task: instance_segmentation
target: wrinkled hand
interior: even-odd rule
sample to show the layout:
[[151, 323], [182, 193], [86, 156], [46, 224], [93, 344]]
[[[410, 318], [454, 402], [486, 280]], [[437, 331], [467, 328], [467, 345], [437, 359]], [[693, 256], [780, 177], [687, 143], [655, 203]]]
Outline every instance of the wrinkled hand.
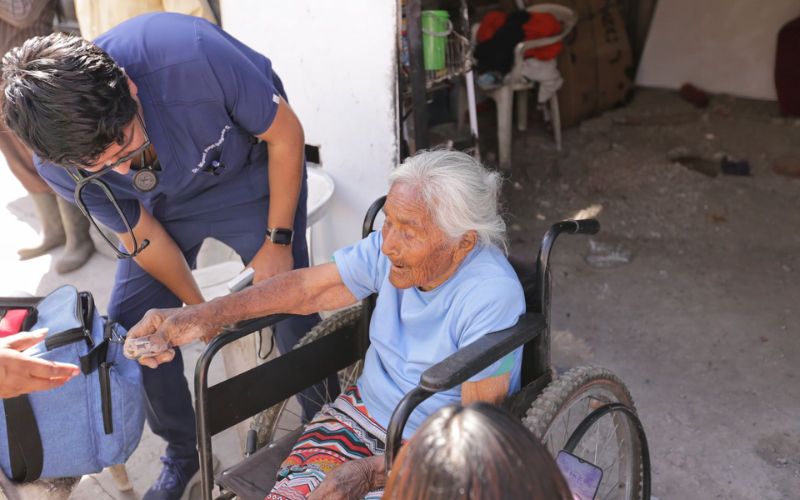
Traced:
[[170, 309], [153, 309], [147, 312], [141, 320], [129, 330], [125, 343], [124, 353], [126, 357], [138, 360], [140, 364], [152, 368], [156, 368], [161, 364], [172, 361], [175, 355], [174, 347], [180, 346], [200, 339], [207, 340], [220, 331], [221, 327], [208, 319], [207, 308], [206, 304]]
[[308, 496], [308, 500], [342, 500], [361, 499], [372, 490], [383, 487], [385, 483], [385, 477], [382, 471], [384, 462], [384, 456], [376, 456], [368, 458], [350, 461], [343, 464], [330, 472], [319, 486]]
[[291, 245], [279, 245], [266, 241], [256, 254], [248, 266], [253, 268], [255, 272], [253, 282], [254, 284], [271, 277], [292, 270], [294, 265]]
[[76, 365], [49, 361], [28, 356], [20, 352], [35, 345], [44, 339], [48, 330], [44, 328], [30, 332], [23, 332], [0, 339], [0, 399], [10, 398], [36, 391], [50, 390], [59, 387], [79, 373], [79, 369]]

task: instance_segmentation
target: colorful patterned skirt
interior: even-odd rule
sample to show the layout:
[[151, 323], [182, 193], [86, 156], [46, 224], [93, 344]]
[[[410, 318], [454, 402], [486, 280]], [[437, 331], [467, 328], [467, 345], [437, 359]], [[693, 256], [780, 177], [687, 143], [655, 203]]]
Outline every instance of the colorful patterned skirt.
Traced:
[[[265, 500], [301, 500], [306, 498], [324, 479], [328, 473], [345, 462], [384, 454], [386, 435], [386, 430], [369, 416], [356, 386], [350, 386], [333, 402], [324, 406], [307, 426], [278, 472], [276, 485]], [[383, 491], [374, 491], [367, 494], [366, 499], [380, 498]]]

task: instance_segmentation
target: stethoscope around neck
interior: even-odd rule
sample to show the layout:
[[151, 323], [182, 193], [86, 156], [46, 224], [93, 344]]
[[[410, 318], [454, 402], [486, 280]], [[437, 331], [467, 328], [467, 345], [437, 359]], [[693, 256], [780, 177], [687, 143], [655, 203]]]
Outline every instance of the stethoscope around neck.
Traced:
[[158, 160], [149, 164], [145, 163], [145, 152], [142, 151], [140, 159], [140, 167], [136, 168], [132, 166], [131, 169], [135, 171], [132, 181], [134, 189], [141, 193], [148, 193], [153, 190], [158, 186], [159, 180], [158, 176], [156, 172], [160, 170]]

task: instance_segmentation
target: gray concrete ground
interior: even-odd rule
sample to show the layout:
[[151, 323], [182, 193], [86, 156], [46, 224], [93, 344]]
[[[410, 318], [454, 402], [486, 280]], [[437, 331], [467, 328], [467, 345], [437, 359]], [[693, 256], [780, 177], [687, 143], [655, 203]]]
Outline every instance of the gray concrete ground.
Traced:
[[[800, 121], [778, 118], [775, 104], [715, 96], [709, 109], [696, 110], [669, 92], [640, 91], [629, 106], [565, 131], [563, 153], [555, 152], [549, 135], [535, 122], [527, 132], [514, 134], [514, 169], [509, 173], [506, 194], [513, 254], [534, 256], [540, 236], [550, 222], [583, 212], [597, 214], [604, 228], [597, 237], [564, 237], [554, 252], [553, 322], [555, 363], [560, 370], [585, 363], [603, 366], [619, 374], [631, 390], [651, 442], [655, 495], [662, 499], [800, 499], [800, 390], [797, 385], [799, 345], [797, 313], [800, 263], [800, 179], [777, 175], [771, 168], [777, 162], [800, 165]], [[0, 242], [0, 268], [6, 281], [0, 287], [42, 294], [67, 281], [94, 292], [101, 309], [106, 307], [114, 262], [97, 254], [86, 268], [62, 277], [52, 273], [50, 255], [20, 264], [14, 249], [35, 240], [37, 224], [30, 203], [6, 169], [1, 167], [0, 226], [8, 236]], [[72, 499], [136, 498], [156, 476], [162, 443], [148, 432], [129, 463], [135, 494], [119, 495], [106, 473], [84, 478]], [[750, 161], [751, 177], [707, 176], [687, 167], [708, 167], [721, 152]], [[217, 441], [223, 465], [236, 457], [237, 439], [230, 434]], [[491, 121], [484, 128], [484, 152], [491, 151]], [[668, 160], [669, 156], [695, 156], [679, 162]], [[188, 348], [188, 357], [196, 356], [199, 346]]]
[[[601, 365], [617, 373], [628, 385], [647, 429], [652, 451], [654, 479], [653, 494], [662, 499], [800, 499], [800, 390], [799, 381], [800, 340], [797, 303], [800, 296], [800, 178], [776, 174], [776, 165], [793, 166], [800, 176], [800, 120], [777, 117], [777, 104], [714, 96], [710, 107], [699, 111], [669, 92], [639, 91], [630, 105], [566, 131], [563, 152], [557, 153], [541, 126], [515, 136], [513, 169], [507, 187], [513, 253], [534, 256], [540, 236], [550, 222], [582, 212], [596, 213], [604, 229], [595, 237], [565, 237], [554, 249], [553, 321], [555, 362], [560, 369], [582, 364]], [[750, 162], [752, 176], [705, 175], [688, 167], [718, 171], [721, 152]], [[684, 157], [679, 163], [667, 158]]]

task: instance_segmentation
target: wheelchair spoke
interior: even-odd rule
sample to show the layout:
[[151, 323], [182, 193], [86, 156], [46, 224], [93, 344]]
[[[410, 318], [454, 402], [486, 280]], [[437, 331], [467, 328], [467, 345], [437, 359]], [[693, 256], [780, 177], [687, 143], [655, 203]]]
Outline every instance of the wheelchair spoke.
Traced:
[[[278, 426], [286, 420], [287, 420], [286, 415], [293, 417], [295, 417], [290, 420], [294, 420], [298, 423], [302, 425], [306, 423], [304, 417], [303, 419], [302, 413], [298, 413], [292, 410], [287, 407], [284, 410], [283, 414], [279, 417], [279, 421]], [[282, 430], [293, 430], [296, 428], [296, 424], [294, 427], [290, 427], [286, 428], [285, 427], [281, 427]], [[283, 425], [293, 425], [287, 423]]]
[[571, 405], [568, 409], [567, 414], [565, 418], [564, 425], [564, 433], [562, 441], [562, 443], [566, 443], [569, 437], [569, 423], [571, 415], [571, 412], [573, 407]]
[[598, 453], [600, 440], [599, 439], [599, 433], [600, 427], [598, 424], [595, 429], [595, 446], [594, 459], [593, 464], [597, 464]]
[[[598, 457], [597, 461], [593, 463], [604, 470], [604, 474], [607, 474], [608, 471], [615, 466], [616, 466], [619, 459], [620, 458], [621, 448], [616, 450], [616, 453], [610, 454], [613, 458], [609, 464], [605, 464], [603, 459], [607, 454], [602, 457]], [[624, 444], [624, 440], [620, 444]]]
[[[597, 498], [606, 499], [626, 498], [626, 494], [621, 488], [631, 479], [627, 477], [629, 471], [625, 468], [626, 458], [625, 449], [629, 446], [627, 436], [623, 434], [622, 423], [617, 418], [607, 417], [601, 419], [594, 424], [595, 429], [589, 431], [579, 443], [573, 453], [577, 456], [589, 461], [603, 470], [603, 478]], [[600, 427], [608, 426], [607, 430]]]
[[620, 489], [621, 484], [617, 481], [616, 483], [611, 485], [609, 489], [601, 498], [602, 500], [606, 500], [608, 498], [615, 498], [613, 497], [609, 497], [611, 494]]
[[551, 456], [556, 456], [559, 450], [555, 449], [557, 448], [555, 441], [552, 437], [552, 431], [548, 440], [547, 445], [550, 452]]
[[[610, 433], [607, 435], [603, 441], [603, 443], [602, 447], [605, 448], [606, 442], [607, 444], [610, 438], [614, 435], [618, 435], [619, 424], [615, 423], [613, 428], [612, 428]], [[621, 445], [620, 443], [620, 447], [621, 449]], [[624, 438], [623, 441], [624, 443]]]
[[[618, 449], [618, 453], [616, 453], [613, 461], [607, 467], [603, 467], [603, 470], [610, 469], [616, 465], [619, 459], [620, 455], [619, 451]], [[620, 449], [624, 443], [624, 439], [620, 444]]]
[[321, 384], [324, 389], [324, 393], [321, 393], [318, 385], [314, 386], [315, 390], [317, 394], [320, 398], [322, 404], [330, 402], [331, 396], [327, 379]]
[[321, 398], [317, 399], [306, 394], [302, 392], [297, 394], [298, 399], [318, 405], [322, 403]]

